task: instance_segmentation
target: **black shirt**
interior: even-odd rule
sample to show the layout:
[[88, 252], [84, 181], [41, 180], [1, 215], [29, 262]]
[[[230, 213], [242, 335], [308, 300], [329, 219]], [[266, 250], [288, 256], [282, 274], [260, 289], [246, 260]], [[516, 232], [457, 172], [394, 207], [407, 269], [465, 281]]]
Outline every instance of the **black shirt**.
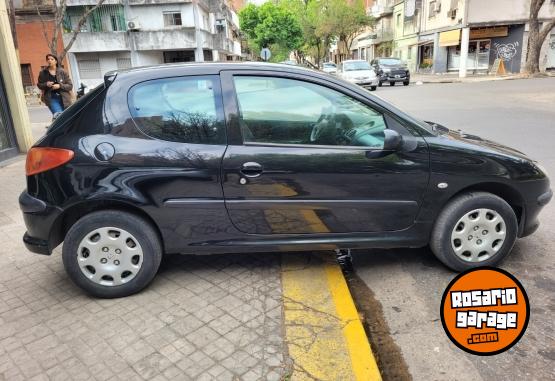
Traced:
[[[55, 75], [52, 75], [47, 69], [47, 74], [48, 76], [47, 81], [50, 81], [56, 84], [58, 83]], [[59, 88], [58, 90], [51, 89], [52, 92], [54, 92], [58, 93], [59, 92]]]

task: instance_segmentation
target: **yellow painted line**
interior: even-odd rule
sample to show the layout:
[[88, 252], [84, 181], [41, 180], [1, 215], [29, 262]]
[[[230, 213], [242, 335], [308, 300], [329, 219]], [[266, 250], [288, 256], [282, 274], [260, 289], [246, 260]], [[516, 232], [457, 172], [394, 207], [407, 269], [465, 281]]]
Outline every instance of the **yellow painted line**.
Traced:
[[342, 272], [337, 262], [334, 263], [326, 262], [325, 269], [330, 291], [336, 306], [337, 313], [340, 319], [346, 323], [343, 329], [343, 333], [345, 337], [349, 351], [354, 374], [357, 380], [381, 380], [381, 376], [365, 332]]
[[355, 380], [366, 381], [381, 380], [380, 374], [361, 323], [344, 278], [333, 254], [283, 254], [282, 259], [282, 281], [284, 305], [285, 338], [288, 346], [289, 354], [294, 363], [291, 380], [339, 380], [344, 381]]

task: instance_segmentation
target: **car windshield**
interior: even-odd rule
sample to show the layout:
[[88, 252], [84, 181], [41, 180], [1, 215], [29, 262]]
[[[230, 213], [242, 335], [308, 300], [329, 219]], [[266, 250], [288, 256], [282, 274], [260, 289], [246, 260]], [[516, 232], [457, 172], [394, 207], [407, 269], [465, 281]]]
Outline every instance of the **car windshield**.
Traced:
[[323, 66], [327, 68], [336, 68], [336, 65], [332, 63], [324, 63]]
[[402, 64], [401, 60], [394, 58], [389, 58], [385, 59], [380, 59], [379, 62], [382, 65], [400, 65]]
[[370, 70], [371, 68], [368, 62], [364, 61], [357, 61], [353, 62], [344, 62], [343, 67], [344, 65], [344, 71], [365, 70]]

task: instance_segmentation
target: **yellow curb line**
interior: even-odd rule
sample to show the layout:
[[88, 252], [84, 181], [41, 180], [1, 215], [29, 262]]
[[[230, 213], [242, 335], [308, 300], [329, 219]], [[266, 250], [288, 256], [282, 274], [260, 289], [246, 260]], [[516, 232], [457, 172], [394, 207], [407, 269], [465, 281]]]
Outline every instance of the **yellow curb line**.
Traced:
[[336, 261], [334, 254], [308, 254], [286, 254], [282, 255], [282, 279], [284, 306], [285, 337], [294, 366], [291, 380], [353, 380], [368, 381], [381, 380], [381, 376], [362, 325], [341, 270]]
[[333, 299], [335, 303], [337, 312], [342, 321], [348, 322], [343, 329], [343, 333], [346, 339], [353, 368], [353, 372], [357, 380], [381, 380], [381, 376], [375, 359], [362, 324], [341, 270], [338, 264], [325, 263], [325, 268], [329, 286]]

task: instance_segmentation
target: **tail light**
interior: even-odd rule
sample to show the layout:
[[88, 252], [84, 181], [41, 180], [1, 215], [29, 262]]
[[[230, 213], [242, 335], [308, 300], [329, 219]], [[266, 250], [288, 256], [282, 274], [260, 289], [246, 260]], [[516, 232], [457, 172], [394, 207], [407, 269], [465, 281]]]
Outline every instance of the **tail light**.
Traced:
[[28, 150], [26, 161], [26, 175], [29, 176], [37, 174], [54, 168], [62, 165], [70, 161], [74, 156], [74, 152], [66, 149], [42, 147], [35, 147]]

